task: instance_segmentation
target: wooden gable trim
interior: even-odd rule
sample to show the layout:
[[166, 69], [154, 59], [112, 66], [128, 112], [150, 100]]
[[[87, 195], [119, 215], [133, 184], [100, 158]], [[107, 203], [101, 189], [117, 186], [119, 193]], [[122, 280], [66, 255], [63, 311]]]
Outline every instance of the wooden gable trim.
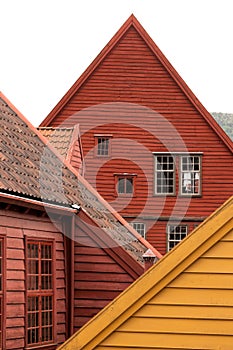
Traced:
[[165, 56], [133, 14], [132, 14], [117, 32], [89, 66], [82, 74], [80, 77], [71, 87], [49, 114], [42, 122], [39, 126], [46, 126], [50, 124], [56, 116], [89, 77], [112, 49], [118, 42], [129, 28], [133, 26], [138, 33], [142, 38], [150, 49], [177, 84], [192, 104], [229, 149], [233, 153], [233, 142], [201, 103]]
[[213, 246], [233, 228], [233, 219], [232, 215], [233, 209], [233, 196], [226, 202], [204, 222], [169, 253], [155, 265], [151, 268], [98, 314], [59, 348], [65, 350], [76, 349], [92, 349], [94, 348], [149, 300], [157, 294], [189, 266]]
[[[86, 232], [93, 241], [104, 250], [106, 254], [107, 254], [129, 274], [133, 279], [136, 279], [143, 274], [144, 268], [139, 261], [138, 262], [128, 253], [120, 246], [116, 246], [116, 242], [109, 236], [105, 233], [103, 229], [99, 228], [102, 230], [103, 236], [97, 235], [94, 231], [90, 229], [90, 226], [88, 226], [88, 230]], [[85, 226], [89, 223], [91, 226], [96, 227], [96, 223], [83, 211], [81, 210], [76, 220], [81, 219], [83, 225]]]

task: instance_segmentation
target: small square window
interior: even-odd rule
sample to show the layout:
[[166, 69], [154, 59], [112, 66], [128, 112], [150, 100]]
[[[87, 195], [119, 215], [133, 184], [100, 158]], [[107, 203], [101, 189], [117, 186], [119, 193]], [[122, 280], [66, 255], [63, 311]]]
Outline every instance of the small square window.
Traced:
[[132, 223], [132, 227], [144, 238], [145, 238], [146, 232], [146, 228], [144, 223], [137, 222], [133, 222], [135, 223]]
[[188, 232], [188, 228], [187, 225], [168, 225], [168, 240], [167, 238], [168, 246], [168, 251], [169, 251], [173, 248], [182, 240], [186, 237]]
[[117, 194], [121, 196], [122, 195], [133, 195], [135, 190], [135, 178], [136, 174], [129, 174], [123, 173], [125, 174], [114, 174], [115, 177], [116, 193]]
[[133, 193], [133, 178], [131, 177], [119, 177], [118, 179], [117, 188], [118, 194], [129, 194]]

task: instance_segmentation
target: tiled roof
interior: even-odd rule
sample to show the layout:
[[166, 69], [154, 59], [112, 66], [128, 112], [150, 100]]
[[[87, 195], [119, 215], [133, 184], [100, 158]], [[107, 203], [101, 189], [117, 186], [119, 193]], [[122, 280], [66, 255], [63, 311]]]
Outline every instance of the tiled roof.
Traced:
[[38, 129], [44, 137], [48, 138], [49, 141], [53, 146], [60, 154], [66, 158], [68, 154], [70, 147], [74, 130], [74, 127], [66, 128], [67, 127], [61, 128], [43, 127], [39, 127]]
[[149, 247], [159, 259], [162, 255], [137, 233], [92, 187], [84, 178], [75, 171], [72, 167], [49, 143], [47, 139], [43, 137], [37, 129], [33, 127], [0, 92], [0, 134], [1, 138], [0, 163], [0, 191], [47, 202], [69, 207], [74, 204], [78, 204], [87, 215], [113, 239], [133, 256], [137, 261], [142, 262], [142, 256]]

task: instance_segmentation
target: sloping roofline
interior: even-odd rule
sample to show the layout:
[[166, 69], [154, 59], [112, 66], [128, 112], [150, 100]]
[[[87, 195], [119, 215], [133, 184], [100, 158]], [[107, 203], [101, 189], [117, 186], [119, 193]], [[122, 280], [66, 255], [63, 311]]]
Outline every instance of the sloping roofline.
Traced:
[[[74, 175], [98, 200], [115, 218], [118, 222], [128, 230], [133, 236], [137, 240], [148, 249], [151, 249], [157, 258], [160, 259], [162, 256], [162, 254], [146, 240], [123, 218], [120, 214], [116, 212], [110, 204], [90, 185], [85, 178], [80, 175], [77, 170], [73, 168], [71, 164], [65, 159], [60, 154], [49, 142], [49, 140], [40, 133], [23, 115], [6, 97], [0, 90], [0, 99], [4, 100], [5, 102], [18, 116], [37, 136], [46, 146], [50, 150], [54, 153], [54, 154]], [[85, 213], [89, 216], [89, 215], [85, 209], [81, 208]]]
[[141, 307], [164, 288], [183, 271], [231, 230], [233, 226], [233, 219], [232, 215], [233, 209], [233, 196], [228, 200], [208, 218], [203, 223], [172, 250], [140, 277], [115, 299], [102, 310], [76, 333], [62, 345], [57, 350], [84, 349], [93, 349]]
[[133, 14], [132, 14], [121, 27], [107, 44], [77, 80], [66, 93], [48, 115], [41, 123], [40, 126], [46, 126], [50, 124], [56, 116], [72, 97], [109, 53], [129, 28], [133, 26], [151, 50], [178, 85], [186, 96], [211, 127], [229, 149], [233, 152], [233, 143], [230, 138], [219, 125], [197, 98], [185, 82], [171, 64], [136, 18]]

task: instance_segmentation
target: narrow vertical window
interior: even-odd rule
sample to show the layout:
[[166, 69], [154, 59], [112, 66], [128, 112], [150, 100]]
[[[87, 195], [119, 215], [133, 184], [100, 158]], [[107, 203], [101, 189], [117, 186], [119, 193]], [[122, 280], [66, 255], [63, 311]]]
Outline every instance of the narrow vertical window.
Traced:
[[52, 243], [31, 241], [27, 241], [27, 246], [27, 341], [28, 345], [33, 345], [35, 344], [42, 345], [53, 341], [53, 324], [54, 320], [53, 309], [53, 268], [52, 264], [53, 258], [53, 250]]
[[184, 195], [199, 195], [201, 191], [200, 189], [201, 165], [201, 157], [199, 156], [182, 156], [181, 159], [181, 194]]
[[2, 337], [3, 319], [3, 241], [4, 240], [0, 239], [0, 349], [2, 349]]
[[102, 137], [98, 137], [98, 144], [97, 155], [100, 156], [108, 156], [109, 154], [109, 138]]
[[174, 159], [172, 156], [168, 155], [159, 155], [161, 156], [156, 156], [155, 161], [155, 193], [158, 194], [175, 194], [175, 164]]
[[186, 237], [188, 232], [188, 228], [187, 225], [177, 225], [179, 226], [173, 225], [168, 225], [168, 229], [167, 227], [168, 233], [168, 240], [167, 238], [168, 246], [168, 251], [172, 249], [174, 247], [182, 240]]

